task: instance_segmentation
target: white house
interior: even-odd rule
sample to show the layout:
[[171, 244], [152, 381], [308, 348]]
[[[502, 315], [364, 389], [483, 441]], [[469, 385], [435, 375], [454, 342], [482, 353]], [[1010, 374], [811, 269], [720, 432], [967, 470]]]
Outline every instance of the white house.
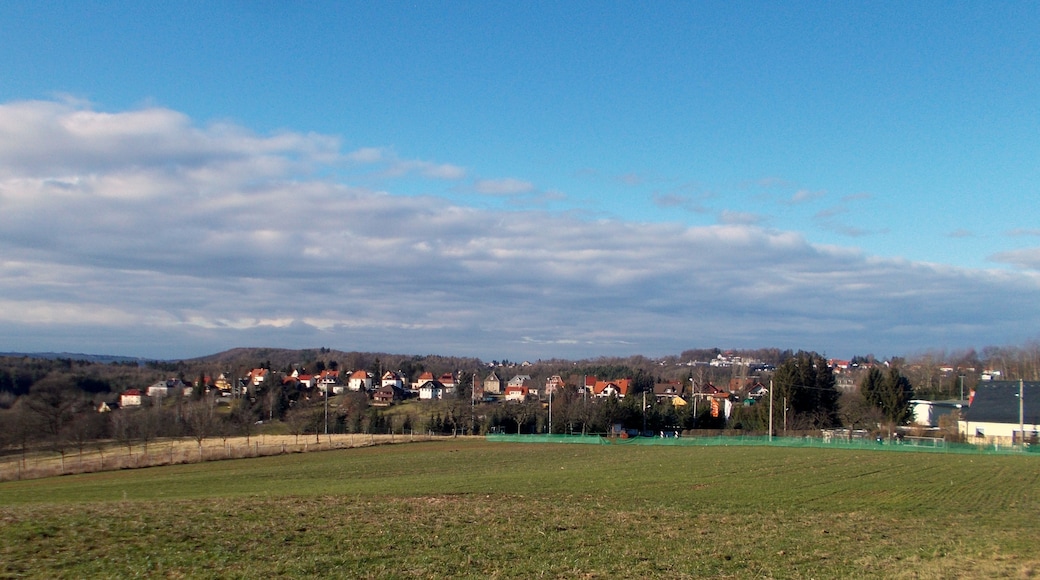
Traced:
[[129, 389], [120, 394], [120, 408], [136, 407], [140, 407], [142, 403], [142, 394], [140, 390], [136, 389]]
[[351, 374], [348, 380], [347, 387], [350, 390], [355, 391], [368, 390], [372, 388], [372, 374], [364, 370], [357, 370]]
[[967, 408], [967, 401], [949, 400], [939, 401], [923, 400], [915, 399], [910, 401], [911, 408], [913, 413], [913, 423], [925, 427], [938, 427], [940, 418], [944, 416], [950, 416], [952, 421], [958, 421], [961, 417], [961, 410]]
[[381, 386], [383, 387], [390, 386], [399, 389], [404, 389], [404, 381], [400, 374], [396, 372], [387, 370], [389, 371], [384, 372], [381, 378]]
[[159, 398], [167, 397], [169, 389], [166, 381], [160, 381], [147, 387], [146, 392], [148, 397]]
[[439, 400], [443, 397], [445, 390], [444, 386], [438, 381], [427, 381], [419, 387], [419, 398], [422, 400]]
[[505, 400], [519, 402], [525, 401], [532, 394], [529, 388], [525, 386], [507, 386], [505, 390]]
[[330, 388], [333, 394], [339, 394], [343, 392], [344, 388], [340, 378], [340, 370], [335, 370], [325, 369], [327, 370], [322, 370], [316, 378], [316, 383], [323, 392], [327, 392]]

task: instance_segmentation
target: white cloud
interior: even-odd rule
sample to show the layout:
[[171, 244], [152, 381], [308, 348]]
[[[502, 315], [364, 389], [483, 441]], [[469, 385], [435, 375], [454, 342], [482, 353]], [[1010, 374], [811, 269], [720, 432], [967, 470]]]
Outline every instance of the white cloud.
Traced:
[[1033, 270], [1040, 271], [1040, 248], [1024, 248], [997, 253], [989, 258], [994, 261], [1014, 265], [1018, 267]]
[[[24, 149], [0, 146], [0, 350], [95, 350], [151, 356], [188, 356], [238, 345], [306, 346], [325, 345], [383, 351], [456, 353], [496, 358], [672, 353], [697, 345], [805, 347], [848, 354], [953, 345], [1001, 344], [1032, 335], [1038, 321], [1032, 306], [1040, 282], [1029, 273], [971, 271], [872, 258], [850, 249], [814, 247], [798, 234], [759, 227], [755, 216], [737, 215], [711, 227], [589, 220], [541, 211], [480, 210], [451, 204], [442, 198], [401, 196], [310, 176], [303, 168], [342, 161], [408, 166], [407, 171], [432, 178], [463, 176], [453, 165], [404, 162], [380, 147], [340, 153], [337, 139], [318, 135], [261, 136], [227, 124], [201, 127], [179, 113], [164, 110], [98, 114], [63, 103], [0, 105], [0, 136], [20, 135], [32, 142]], [[477, 181], [474, 188], [490, 195], [519, 195], [535, 191], [532, 183], [519, 179]], [[1035, 250], [995, 257], [1012, 263], [1040, 263]], [[55, 160], [43, 155], [50, 142], [69, 159]], [[137, 150], [146, 134], [152, 151]]]
[[759, 215], [753, 213], [728, 210], [723, 210], [719, 216], [719, 221], [724, 224], [738, 224], [751, 225], [761, 223], [763, 218]]
[[476, 181], [473, 187], [476, 192], [487, 195], [506, 196], [531, 193], [535, 190], [534, 185], [527, 181], [513, 178], [505, 178], [501, 179], [484, 179]]
[[787, 203], [794, 204], [802, 204], [822, 197], [826, 195], [826, 193], [822, 191], [813, 191], [802, 189], [795, 192]]
[[1040, 237], [1040, 228], [1020, 228], [1011, 230], [1006, 234], [1012, 237]]
[[358, 149], [347, 154], [343, 157], [349, 162], [361, 164], [368, 164], [379, 163], [385, 159], [386, 153], [384, 149], [376, 147], [367, 147]]

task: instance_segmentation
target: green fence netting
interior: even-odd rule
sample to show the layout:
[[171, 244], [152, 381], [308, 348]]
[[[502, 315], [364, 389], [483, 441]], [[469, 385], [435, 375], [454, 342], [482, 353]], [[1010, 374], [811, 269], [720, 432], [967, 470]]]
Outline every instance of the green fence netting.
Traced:
[[713, 446], [764, 446], [798, 448], [834, 448], [888, 451], [943, 453], [1015, 455], [1025, 453], [1040, 453], [1040, 446], [1014, 447], [998, 444], [980, 445], [946, 442], [940, 439], [883, 440], [833, 438], [829, 440], [821, 438], [803, 437], [733, 436], [642, 437], [629, 437], [594, 435], [556, 435], [540, 434], [528, 435], [506, 434], [487, 434], [486, 439], [493, 442], [563, 444], [666, 446], [708, 447]]

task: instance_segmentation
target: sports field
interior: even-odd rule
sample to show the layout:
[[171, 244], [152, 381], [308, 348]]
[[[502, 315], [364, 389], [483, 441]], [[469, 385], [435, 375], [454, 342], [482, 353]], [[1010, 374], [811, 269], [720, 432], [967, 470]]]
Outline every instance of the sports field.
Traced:
[[313, 576], [387, 578], [471, 577], [476, 578], [684, 578], [707, 577], [756, 578], [902, 577], [913, 578], [1027, 578], [1040, 573], [1040, 457], [912, 453], [820, 448], [617, 446], [504, 443], [459, 439], [99, 473], [0, 484], [0, 577], [108, 577], [241, 578]]

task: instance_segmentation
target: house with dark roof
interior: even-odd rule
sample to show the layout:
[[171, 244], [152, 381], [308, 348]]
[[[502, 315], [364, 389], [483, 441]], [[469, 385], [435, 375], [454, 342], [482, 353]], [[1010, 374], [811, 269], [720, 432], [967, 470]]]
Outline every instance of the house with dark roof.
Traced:
[[373, 393], [372, 401], [372, 406], [391, 406], [396, 402], [405, 398], [404, 390], [392, 384], [387, 384], [380, 387]]
[[446, 390], [444, 385], [439, 380], [428, 380], [421, 385], [418, 390], [419, 394], [419, 399], [424, 400], [439, 400], [443, 398]]
[[1040, 428], [1040, 382], [1028, 381], [982, 381], [976, 387], [969, 400], [969, 405], [958, 425], [961, 434], [970, 442], [992, 444], [1016, 444], [1022, 440], [1023, 431], [1026, 441], [1036, 441]]

